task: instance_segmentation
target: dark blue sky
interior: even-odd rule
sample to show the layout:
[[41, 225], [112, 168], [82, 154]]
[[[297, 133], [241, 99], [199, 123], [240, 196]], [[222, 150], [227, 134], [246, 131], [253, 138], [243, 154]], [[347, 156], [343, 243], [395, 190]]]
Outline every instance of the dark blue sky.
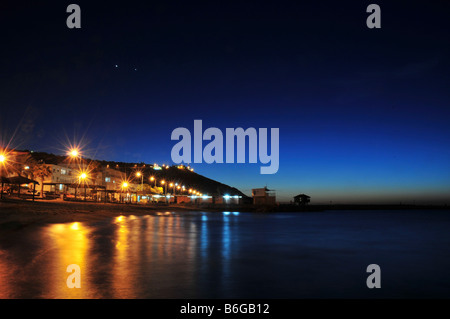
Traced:
[[[299, 193], [308, 193], [314, 202], [444, 202], [450, 192], [450, 98], [449, 59], [450, 55], [448, 15], [450, 6], [443, 1], [314, 1], [313, 5], [292, 1], [256, 1], [252, 2], [232, 1], [179, 2], [169, 1], [111, 4], [107, 2], [77, 1], [81, 8], [82, 28], [74, 31], [66, 27], [68, 1], [1, 3], [0, 8], [1, 57], [0, 62], [0, 134], [6, 143], [17, 129], [12, 145], [22, 148], [61, 153], [67, 140], [85, 140], [87, 153], [95, 158], [130, 162], [171, 163], [170, 152], [175, 142], [169, 139], [173, 129], [184, 126], [193, 131], [194, 119], [202, 119], [204, 127], [280, 128], [280, 168], [276, 175], [259, 175], [260, 164], [194, 164], [197, 172], [238, 188], [250, 195], [251, 188], [266, 186], [276, 189], [280, 200], [287, 200]], [[366, 8], [371, 2], [381, 6], [382, 29], [366, 28]]]

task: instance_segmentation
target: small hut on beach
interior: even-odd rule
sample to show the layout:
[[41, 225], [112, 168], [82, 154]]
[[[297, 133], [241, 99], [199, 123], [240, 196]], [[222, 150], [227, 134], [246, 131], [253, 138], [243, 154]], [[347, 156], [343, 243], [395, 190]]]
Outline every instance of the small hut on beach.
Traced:
[[301, 206], [304, 206], [310, 203], [310, 196], [304, 194], [301, 194], [294, 196], [294, 204]]
[[13, 185], [18, 185], [18, 195], [20, 198], [20, 186], [24, 184], [33, 184], [32, 197], [32, 198], [34, 202], [35, 192], [35, 185], [38, 184], [39, 186], [39, 182], [36, 181], [19, 175], [20, 176], [8, 177], [1, 177], [1, 185], [2, 185], [1, 189], [2, 189], [1, 193], [1, 197], [3, 197], [3, 194], [4, 184]]

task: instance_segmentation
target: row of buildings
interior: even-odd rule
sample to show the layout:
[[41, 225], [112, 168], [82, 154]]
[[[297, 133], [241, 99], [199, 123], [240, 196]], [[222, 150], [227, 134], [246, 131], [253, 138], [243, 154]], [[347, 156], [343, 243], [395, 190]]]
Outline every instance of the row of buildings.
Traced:
[[[79, 158], [75, 161], [56, 164], [36, 164], [33, 168], [38, 167], [37, 171], [28, 167], [25, 159], [31, 155], [27, 152], [9, 152], [9, 161], [15, 163], [19, 170], [8, 170], [6, 164], [2, 162], [0, 176], [12, 177], [17, 173], [30, 179], [29, 183], [25, 183], [18, 187], [7, 186], [6, 189], [11, 190], [15, 188], [19, 193], [22, 187], [22, 195], [31, 193], [42, 198], [59, 198], [69, 200], [85, 200], [103, 202], [124, 202], [157, 203], [161, 202], [170, 203], [228, 204], [243, 204], [242, 196], [223, 194], [213, 196], [204, 194], [190, 194], [185, 191], [177, 191], [173, 188], [161, 187], [151, 187], [146, 183], [144, 188], [143, 178], [129, 178], [123, 171], [105, 166], [91, 165]], [[272, 206], [277, 204], [275, 192], [266, 187], [252, 189], [252, 201], [254, 205]], [[301, 204], [309, 202], [309, 196], [302, 194], [295, 197], [295, 202]], [[44, 171], [38, 169], [46, 166]], [[2, 185], [2, 196], [5, 189]], [[157, 165], [154, 169], [161, 169]]]
[[[242, 204], [242, 197], [235, 195], [210, 196], [205, 194], [195, 193], [190, 193], [184, 188], [166, 187], [156, 187], [156, 181], [153, 187], [143, 181], [143, 175], [136, 178], [134, 172], [131, 177], [122, 171], [109, 167], [109, 165], [99, 166], [98, 163], [88, 162], [80, 158], [57, 164], [34, 163], [28, 167], [27, 161], [30, 157], [30, 153], [26, 152], [10, 151], [7, 156], [7, 162], [4, 155], [0, 160], [0, 175], [2, 179], [2, 194], [18, 193], [20, 197], [29, 196], [51, 199], [58, 198], [69, 200], [85, 200], [103, 202], [132, 202], [139, 203], [157, 202], [170, 203], [229, 204]], [[162, 170], [157, 164], [154, 170]], [[20, 181], [16, 183], [18, 176]], [[193, 170], [188, 166], [187, 169]]]
[[83, 199], [104, 202], [158, 203], [183, 203], [212, 204], [240, 204], [242, 197], [235, 195], [212, 196], [208, 195], [192, 195], [187, 193], [187, 191], [177, 191], [173, 188], [155, 187], [145, 187], [140, 178], [130, 179], [124, 172], [108, 167], [102, 167], [88, 173], [84, 179], [81, 178], [82, 172], [77, 165], [58, 165], [50, 164], [49, 166], [51, 173], [46, 177], [41, 179], [37, 178], [36, 181], [42, 184], [41, 189], [45, 197], [60, 197], [64, 199]]

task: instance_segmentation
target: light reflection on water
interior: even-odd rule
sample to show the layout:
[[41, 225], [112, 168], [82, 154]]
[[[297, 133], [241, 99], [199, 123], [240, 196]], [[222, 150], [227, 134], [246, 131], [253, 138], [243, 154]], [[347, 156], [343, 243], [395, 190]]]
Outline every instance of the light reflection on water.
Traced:
[[[44, 290], [42, 297], [47, 298], [51, 298], [53, 294], [56, 296], [64, 296], [61, 298], [87, 298], [86, 292], [90, 289], [68, 289], [66, 285], [60, 285], [67, 280], [69, 273], [57, 270], [66, 270], [68, 265], [75, 264], [79, 265], [81, 269], [85, 269], [89, 267], [88, 265], [89, 259], [86, 257], [90, 249], [90, 242], [88, 237], [90, 230], [80, 223], [75, 222], [68, 224], [56, 224], [48, 226], [46, 230], [47, 236], [42, 236], [47, 248], [43, 253], [48, 254], [50, 258], [46, 258], [48, 261], [48, 266], [45, 273], [46, 281], [48, 281], [49, 288]], [[88, 276], [85, 281], [88, 282]]]
[[[385, 213], [250, 214], [237, 212], [209, 213], [196, 212], [182, 213], [162, 212], [154, 216], [121, 216], [100, 222], [55, 224], [26, 227], [22, 230], [0, 231], [0, 298], [299, 298], [420, 297], [450, 297], [450, 278], [447, 274], [450, 264], [448, 251], [450, 222], [449, 214], [430, 212], [424, 214], [414, 213], [391, 214]], [[369, 263], [379, 263], [383, 272], [383, 288], [375, 292], [365, 288], [365, 269]], [[66, 267], [75, 263], [81, 267], [81, 289], [71, 289], [66, 286], [67, 275]]]

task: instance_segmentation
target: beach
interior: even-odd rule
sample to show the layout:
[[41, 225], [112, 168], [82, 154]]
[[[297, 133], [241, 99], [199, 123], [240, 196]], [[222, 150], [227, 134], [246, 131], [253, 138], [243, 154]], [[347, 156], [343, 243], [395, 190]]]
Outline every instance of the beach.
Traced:
[[187, 207], [177, 206], [157, 205], [116, 204], [108, 203], [80, 202], [75, 202], [55, 200], [39, 200], [34, 202], [19, 200], [6, 200], [0, 202], [0, 230], [14, 228], [18, 228], [35, 223], [54, 223], [79, 222], [92, 222], [123, 215], [134, 215], [138, 216], [147, 215], [156, 215], [159, 213], [169, 211], [185, 211], [195, 209]]

